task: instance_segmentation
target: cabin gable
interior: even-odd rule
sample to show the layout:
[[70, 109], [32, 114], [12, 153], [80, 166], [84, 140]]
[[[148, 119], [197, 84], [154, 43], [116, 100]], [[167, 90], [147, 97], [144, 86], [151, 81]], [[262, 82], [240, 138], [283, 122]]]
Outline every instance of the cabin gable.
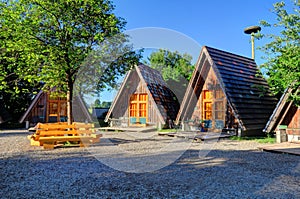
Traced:
[[[297, 107], [294, 103], [294, 102], [289, 100], [289, 96], [294, 92], [291, 88], [287, 88], [281, 97], [268, 122], [265, 127], [264, 131], [268, 133], [279, 132], [280, 132], [280, 129], [285, 131], [284, 134], [287, 134], [288, 141], [299, 141], [300, 139], [300, 107]], [[298, 90], [300, 89], [299, 87]]]
[[215, 130], [222, 130], [225, 126], [231, 128], [233, 124], [230, 123], [230, 121], [226, 121], [227, 101], [225, 94], [222, 89], [219, 81], [213, 69], [214, 68], [210, 68], [205, 82], [202, 89], [201, 93], [197, 99], [197, 102], [192, 114], [191, 119], [196, 121], [199, 120], [205, 123], [205, 128], [209, 128], [214, 131]]
[[[23, 115], [19, 121], [20, 123], [27, 122], [26, 126], [33, 126], [40, 122], [40, 123], [67, 122], [67, 101], [66, 97], [61, 97], [57, 95], [53, 94], [55, 92], [48, 91], [50, 92], [40, 91], [35, 97], [29, 107]], [[92, 119], [86, 107], [80, 97], [76, 96], [73, 99], [73, 108], [72, 106], [73, 114], [73, 119], [78, 122], [85, 122], [87, 121], [91, 123]]]
[[[182, 104], [176, 120], [177, 123], [192, 119], [195, 108], [203, 113], [198, 113], [198, 117], [204, 118], [203, 115], [205, 110], [199, 106], [204, 106], [203, 102], [198, 100], [204, 99], [204, 91], [209, 91], [212, 93], [211, 112], [213, 120], [210, 125], [212, 131], [221, 126], [225, 128], [235, 127], [236, 131], [241, 130], [244, 135], [262, 134], [262, 130], [273, 110], [278, 99], [271, 96], [268, 85], [265, 79], [259, 76], [259, 72], [254, 60], [241, 56], [209, 47], [204, 46], [201, 52]], [[216, 89], [218, 86], [219, 94], [225, 95], [223, 100], [222, 102], [215, 101], [216, 91], [211, 89]], [[221, 109], [220, 115], [223, 117], [218, 117], [216, 110]], [[223, 123], [219, 118], [223, 118]], [[225, 111], [225, 116], [222, 115]]]
[[124, 125], [135, 126], [151, 124], [152, 125], [161, 126], [165, 125], [166, 121], [170, 119], [174, 120], [177, 114], [179, 108], [179, 104], [175, 96], [163, 80], [161, 74], [157, 71], [145, 65], [138, 65], [127, 74], [115, 99], [106, 117], [107, 122], [109, 118], [123, 120], [122, 124]]

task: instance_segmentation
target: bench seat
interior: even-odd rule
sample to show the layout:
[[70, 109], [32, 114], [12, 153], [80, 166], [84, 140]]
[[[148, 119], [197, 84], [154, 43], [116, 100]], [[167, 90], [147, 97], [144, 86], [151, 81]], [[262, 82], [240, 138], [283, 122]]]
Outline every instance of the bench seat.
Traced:
[[63, 144], [67, 142], [77, 142], [81, 147], [88, 146], [93, 143], [99, 142], [102, 135], [101, 134], [97, 134], [92, 124], [72, 123], [74, 124], [60, 123], [55, 123], [53, 124], [49, 123], [43, 124], [39, 123], [36, 127], [36, 132], [32, 135], [28, 136], [28, 140], [29, 138], [32, 146], [44, 146], [44, 149], [54, 149], [55, 146], [59, 144]]

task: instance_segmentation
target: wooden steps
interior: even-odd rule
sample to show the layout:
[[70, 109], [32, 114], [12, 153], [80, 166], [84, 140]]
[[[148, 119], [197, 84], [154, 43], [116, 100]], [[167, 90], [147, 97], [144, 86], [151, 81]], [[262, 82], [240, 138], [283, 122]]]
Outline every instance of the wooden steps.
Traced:
[[177, 132], [159, 132], [158, 135], [163, 136], [175, 137], [179, 138], [190, 139], [197, 141], [201, 141], [217, 139], [224, 138], [228, 138], [232, 136], [231, 134], [217, 132], [207, 132], [189, 131], [182, 131], [184, 132], [179, 131]]
[[288, 142], [284, 142], [282, 143], [273, 144], [259, 147], [258, 148], [262, 151], [271, 152], [280, 153], [296, 155], [300, 155], [300, 143]]

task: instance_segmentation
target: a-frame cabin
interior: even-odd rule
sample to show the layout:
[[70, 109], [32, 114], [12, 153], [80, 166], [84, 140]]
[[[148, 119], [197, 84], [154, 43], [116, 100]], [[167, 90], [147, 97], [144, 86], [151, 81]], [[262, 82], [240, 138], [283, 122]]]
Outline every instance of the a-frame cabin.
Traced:
[[269, 94], [269, 87], [265, 79], [259, 75], [258, 69], [253, 59], [248, 58], [213, 48], [204, 46], [197, 61], [195, 68], [187, 89], [176, 120], [177, 123], [181, 122], [183, 125], [187, 121], [191, 121], [200, 120], [201, 123], [204, 122], [205, 129], [209, 131], [221, 131], [230, 130], [235, 132], [241, 136], [262, 134], [262, 131], [276, 105], [277, 100]]
[[[179, 104], [177, 99], [173, 92], [168, 87], [161, 75], [160, 72], [145, 65], [138, 65], [132, 69], [127, 73], [121, 86], [111, 106], [105, 119], [106, 122], [111, 121], [118, 120], [122, 122], [122, 127], [133, 127], [150, 125], [162, 128], [170, 121], [175, 120], [179, 109]], [[111, 122], [111, 126], [115, 126], [118, 124]]]
[[[67, 101], [66, 97], [60, 97], [54, 94], [54, 92], [48, 91], [50, 92], [40, 91], [35, 97], [29, 107], [20, 119], [19, 121], [20, 123], [27, 122], [27, 127], [36, 125], [39, 122], [44, 123], [63, 122], [67, 122]], [[73, 117], [76, 122], [92, 122], [92, 118], [87, 109], [84, 103], [80, 97], [74, 97], [73, 102]]]
[[[265, 127], [264, 131], [268, 133], [272, 133], [275, 131], [280, 131], [279, 129], [285, 130], [284, 131], [287, 136], [285, 140], [290, 141], [299, 141], [300, 139], [300, 107], [297, 107], [293, 101], [288, 99], [290, 95], [293, 91], [293, 89], [289, 88], [287, 88], [284, 93], [281, 97], [268, 122]], [[300, 90], [300, 88], [297, 89]]]
[[0, 100], [1, 105], [0, 103], [0, 124], [4, 123], [10, 120], [11, 119], [11, 115], [7, 112], [2, 102]]

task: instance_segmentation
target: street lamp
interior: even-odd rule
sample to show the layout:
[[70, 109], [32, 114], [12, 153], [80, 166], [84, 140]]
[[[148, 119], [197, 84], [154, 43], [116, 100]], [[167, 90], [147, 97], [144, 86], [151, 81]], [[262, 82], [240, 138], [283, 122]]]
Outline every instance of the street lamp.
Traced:
[[251, 36], [252, 52], [252, 59], [255, 59], [255, 53], [254, 38], [254, 34], [260, 31], [261, 29], [261, 27], [257, 26], [251, 26], [244, 29], [244, 31], [245, 34], [250, 34]]

